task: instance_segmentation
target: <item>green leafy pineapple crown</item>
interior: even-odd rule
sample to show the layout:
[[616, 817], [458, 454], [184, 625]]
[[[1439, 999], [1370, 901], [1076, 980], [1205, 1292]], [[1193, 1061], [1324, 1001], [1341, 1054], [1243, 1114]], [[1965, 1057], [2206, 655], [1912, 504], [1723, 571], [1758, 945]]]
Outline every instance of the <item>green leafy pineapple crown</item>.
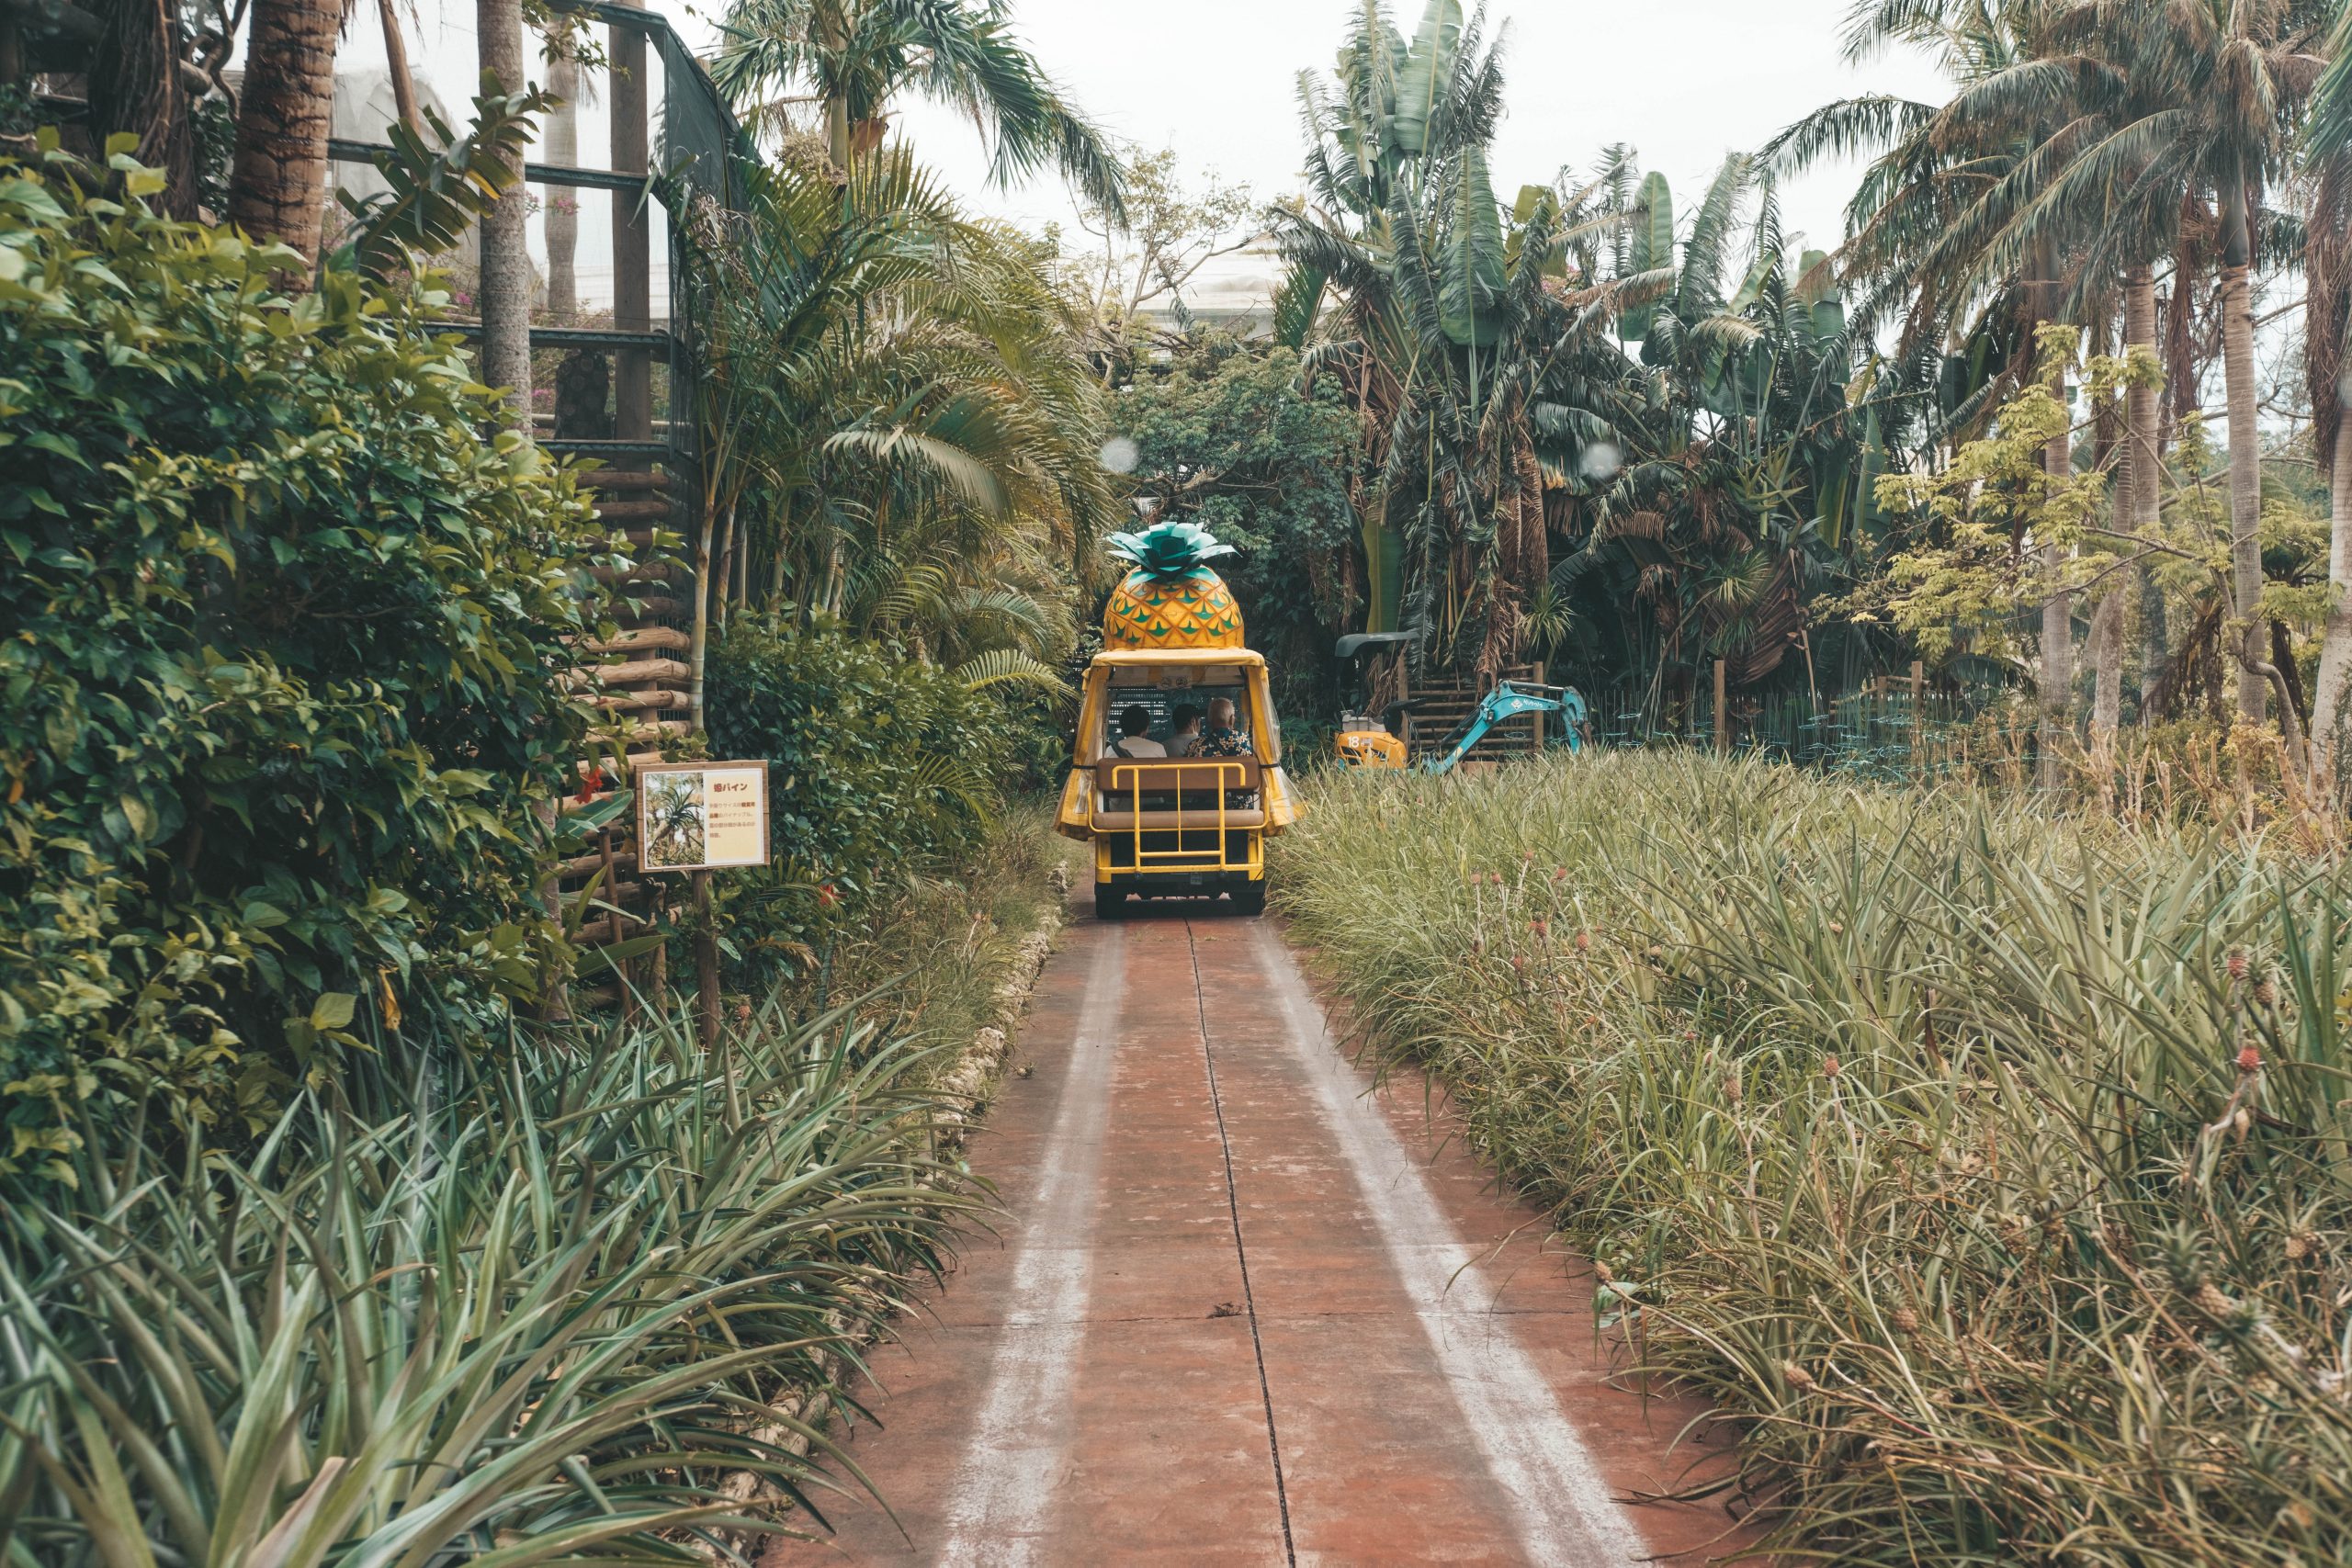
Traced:
[[1156, 583], [1174, 583], [1213, 575], [1204, 563], [1235, 553], [1233, 547], [1219, 542], [1204, 529], [1189, 522], [1165, 521], [1139, 533], [1114, 533], [1104, 541], [1111, 555], [1129, 562]]

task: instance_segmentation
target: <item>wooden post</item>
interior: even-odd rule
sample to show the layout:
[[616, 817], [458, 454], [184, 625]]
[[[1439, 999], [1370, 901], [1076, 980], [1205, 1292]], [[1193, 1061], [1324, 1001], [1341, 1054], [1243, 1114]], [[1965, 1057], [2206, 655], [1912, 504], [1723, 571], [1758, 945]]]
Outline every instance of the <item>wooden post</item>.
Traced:
[[[611, 166], [616, 172], [642, 175], [649, 168], [649, 101], [647, 39], [639, 29], [616, 23], [609, 26], [607, 52], [610, 63]], [[650, 260], [649, 197], [641, 193], [613, 192], [614, 280], [614, 325], [620, 332], [650, 331]], [[615, 436], [628, 442], [651, 439], [651, 355], [643, 348], [623, 348], [615, 354]]]
[[[604, 875], [600, 889], [604, 898], [617, 905], [616, 890], [618, 878], [613, 832], [608, 825], [599, 835], [598, 844]], [[636, 1016], [636, 997], [633, 984], [634, 965], [625, 960], [612, 966], [620, 993], [623, 1022], [633, 1022]], [[616, 919], [613, 923], [616, 941], [627, 940], [629, 934], [625, 922]]]
[[695, 921], [695, 948], [697, 983], [696, 1019], [698, 1038], [705, 1051], [716, 1047], [719, 1036], [720, 1005], [718, 955], [710, 892], [710, 871], [699, 870], [692, 873]]
[[1726, 707], [1726, 660], [1718, 657], [1713, 665], [1713, 728], [1715, 750], [1719, 756], [1729, 754], [1729, 738]]
[[1911, 722], [1911, 751], [1914, 768], [1919, 767], [1921, 738], [1924, 728], [1924, 661], [1914, 659], [1910, 668], [1910, 682], [1912, 705]]

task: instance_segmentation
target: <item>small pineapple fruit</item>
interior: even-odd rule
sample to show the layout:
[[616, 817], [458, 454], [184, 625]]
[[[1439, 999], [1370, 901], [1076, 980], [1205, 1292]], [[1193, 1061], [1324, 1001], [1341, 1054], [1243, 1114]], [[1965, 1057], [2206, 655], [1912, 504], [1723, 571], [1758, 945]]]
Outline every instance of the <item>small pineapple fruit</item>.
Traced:
[[1204, 562], [1234, 552], [1202, 528], [1190, 523], [1166, 522], [1136, 534], [1114, 534], [1105, 543], [1112, 555], [1133, 564], [1134, 569], [1110, 597], [1102, 625], [1106, 647], [1149, 649], [1238, 648], [1244, 644], [1243, 617], [1227, 585]]

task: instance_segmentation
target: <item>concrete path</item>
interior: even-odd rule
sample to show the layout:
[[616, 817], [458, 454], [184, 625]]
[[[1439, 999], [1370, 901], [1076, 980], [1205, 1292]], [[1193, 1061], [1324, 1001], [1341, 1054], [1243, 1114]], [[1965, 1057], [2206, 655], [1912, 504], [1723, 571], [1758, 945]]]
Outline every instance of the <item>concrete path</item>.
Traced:
[[1623, 1502], [1682, 1484], [1719, 1458], [1668, 1446], [1698, 1408], [1612, 1389], [1590, 1317], [1591, 1280], [1548, 1247], [1540, 1213], [1496, 1196], [1417, 1078], [1378, 1094], [1327, 1036], [1322, 1012], [1272, 921], [1153, 914], [1114, 926], [1077, 921], [1044, 974], [1018, 1056], [1035, 1071], [1008, 1080], [972, 1153], [1008, 1205], [997, 1238], [977, 1237], [929, 1323], [910, 1323], [902, 1345], [877, 1350], [869, 1404], [882, 1424], [850, 1433], [846, 1447], [897, 1515], [859, 1495], [825, 1502], [838, 1539], [776, 1546], [768, 1563], [1072, 1564], [1121, 1563], [1619, 1563], [1674, 1553], [1694, 1565], [1731, 1550], [1719, 1506]]

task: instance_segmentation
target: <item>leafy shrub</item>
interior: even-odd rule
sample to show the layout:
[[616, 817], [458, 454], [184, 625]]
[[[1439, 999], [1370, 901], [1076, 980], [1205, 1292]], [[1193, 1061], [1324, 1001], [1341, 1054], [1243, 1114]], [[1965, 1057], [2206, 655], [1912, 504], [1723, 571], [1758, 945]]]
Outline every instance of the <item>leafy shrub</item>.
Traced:
[[706, 722], [714, 756], [771, 762], [772, 840], [782, 871], [748, 874], [731, 896], [767, 904], [743, 957], [755, 976], [764, 976], [786, 955], [808, 953], [842, 922], [857, 919], [910, 867], [937, 863], [970, 845], [996, 806], [996, 788], [1017, 760], [1017, 734], [1002, 697], [971, 691], [948, 671], [830, 626], [808, 629], [747, 619], [738, 621], [712, 649], [706, 673]]
[[86, 169], [0, 165], [0, 446], [17, 478], [0, 493], [0, 1066], [15, 1146], [0, 1149], [0, 1171], [63, 1165], [74, 1103], [160, 1084], [188, 1120], [266, 1119], [280, 1086], [357, 1043], [363, 1010], [435, 1010], [477, 1036], [534, 984], [558, 934], [536, 902], [542, 837], [532, 815], [578, 747], [583, 721], [561, 692], [562, 640], [594, 614], [582, 555], [588, 513], [567, 473], [541, 468], [535, 448], [494, 428], [495, 405], [420, 314], [425, 300], [331, 272], [310, 297], [288, 301], [271, 282], [293, 254], [152, 215], [140, 201], [158, 178], [119, 157], [123, 203], [85, 196]]

